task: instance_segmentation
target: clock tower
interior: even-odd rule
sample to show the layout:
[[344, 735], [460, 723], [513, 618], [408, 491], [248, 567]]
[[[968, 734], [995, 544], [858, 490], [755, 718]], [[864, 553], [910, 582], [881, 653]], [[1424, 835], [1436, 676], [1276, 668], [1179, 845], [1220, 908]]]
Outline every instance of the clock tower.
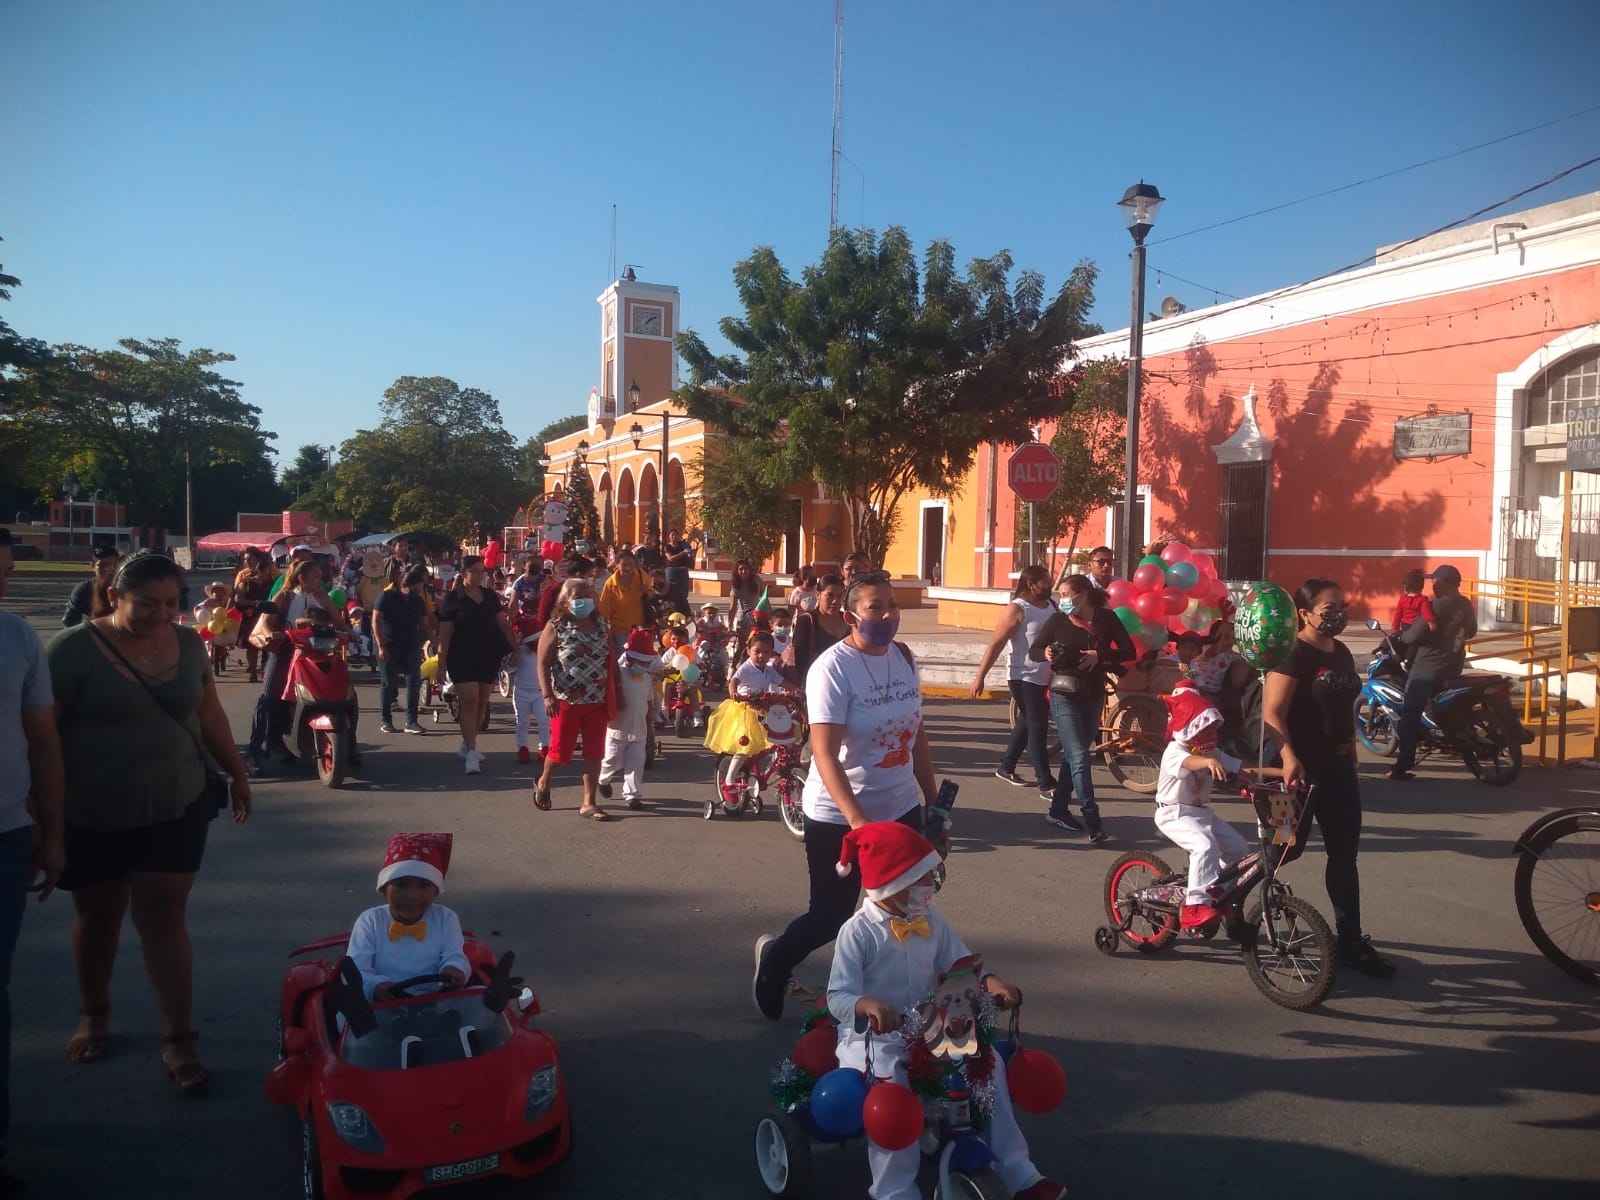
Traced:
[[622, 275], [596, 299], [601, 309], [601, 364], [599, 408], [618, 421], [632, 408], [627, 391], [636, 382], [639, 389], [639, 407], [664, 401], [678, 385], [677, 363], [673, 340], [679, 329], [679, 289], [675, 286], [639, 282], [632, 267], [626, 267]]

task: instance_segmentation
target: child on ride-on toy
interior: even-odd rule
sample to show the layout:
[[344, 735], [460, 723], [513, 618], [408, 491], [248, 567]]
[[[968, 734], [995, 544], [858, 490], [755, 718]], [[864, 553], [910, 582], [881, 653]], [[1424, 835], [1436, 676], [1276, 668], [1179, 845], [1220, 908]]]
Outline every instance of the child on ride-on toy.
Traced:
[[360, 972], [367, 999], [380, 1001], [392, 998], [391, 984], [418, 976], [436, 974], [447, 976], [446, 988], [460, 988], [470, 973], [460, 921], [450, 908], [433, 903], [442, 890], [454, 839], [451, 833], [399, 833], [390, 838], [377, 889], [386, 902], [364, 912], [355, 920], [346, 951]]
[[1249, 851], [1244, 838], [1214, 812], [1209, 803], [1214, 781], [1226, 780], [1240, 769], [1241, 761], [1219, 749], [1217, 743], [1223, 721], [1222, 713], [1193, 680], [1182, 680], [1167, 699], [1171, 715], [1168, 732], [1171, 739], [1161, 760], [1157, 786], [1155, 822], [1161, 833], [1188, 853], [1188, 884], [1180, 919], [1183, 930], [1195, 929], [1221, 919], [1224, 913], [1212, 903], [1216, 896], [1208, 890], [1216, 881], [1224, 863], [1234, 862]]
[[[930, 842], [900, 822], [874, 822], [855, 828], [845, 836], [837, 869], [842, 876], [859, 864], [866, 900], [838, 932], [828, 990], [828, 1010], [839, 1023], [836, 1055], [840, 1066], [865, 1071], [869, 1049], [874, 1075], [907, 1084], [906, 1046], [900, 1037], [883, 1037], [901, 1025], [902, 1013], [927, 999], [939, 976], [972, 953], [931, 905], [935, 890], [932, 873], [942, 860]], [[993, 1106], [986, 1140], [997, 1160], [996, 1169], [1017, 1200], [1060, 1200], [1066, 1189], [1035, 1169], [1012, 1111], [1003, 1060], [993, 1050]], [[891, 1153], [868, 1140], [873, 1200], [919, 1200], [917, 1177], [921, 1156], [917, 1143]], [[1020, 991], [989, 973], [976, 980], [1001, 1009], [1015, 1007], [1021, 1001]], [[946, 1036], [956, 1032], [947, 1022]]]
[[720, 611], [715, 604], [708, 603], [702, 606], [700, 619], [695, 622], [694, 633], [697, 654], [702, 643], [709, 643], [705, 659], [706, 663], [717, 672], [726, 673], [729, 663], [726, 647], [731, 631], [720, 619]]
[[783, 689], [786, 677], [774, 662], [775, 646], [771, 633], [757, 631], [750, 636], [747, 659], [735, 671], [729, 683], [729, 698], [720, 704], [709, 720], [704, 745], [715, 754], [731, 756], [725, 776], [718, 784], [725, 803], [737, 802], [736, 783], [749, 758], [766, 751], [768, 744], [760, 713], [744, 698]]

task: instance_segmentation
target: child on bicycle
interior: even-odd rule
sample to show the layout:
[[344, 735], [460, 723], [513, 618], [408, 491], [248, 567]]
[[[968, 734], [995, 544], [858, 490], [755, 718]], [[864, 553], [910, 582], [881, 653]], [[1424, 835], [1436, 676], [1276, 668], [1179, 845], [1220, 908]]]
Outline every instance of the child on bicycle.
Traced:
[[774, 640], [770, 632], [756, 631], [749, 638], [749, 656], [734, 673], [729, 684], [729, 698], [719, 705], [708, 723], [705, 747], [717, 754], [731, 756], [725, 776], [718, 784], [722, 799], [729, 804], [739, 803], [735, 785], [749, 758], [767, 751], [769, 745], [759, 711], [745, 701], [748, 697], [781, 690], [786, 682], [783, 672], [774, 663]]
[[1181, 680], [1167, 701], [1171, 714], [1168, 733], [1171, 739], [1162, 757], [1157, 784], [1155, 823], [1163, 835], [1188, 853], [1188, 882], [1179, 922], [1184, 930], [1198, 928], [1221, 919], [1224, 911], [1215, 906], [1213, 887], [1224, 864], [1238, 860], [1249, 851], [1244, 838], [1209, 806], [1214, 781], [1225, 781], [1240, 769], [1241, 761], [1218, 748], [1217, 741], [1223, 720], [1221, 712], [1192, 680]]
[[[890, 1035], [902, 1024], [902, 1014], [929, 999], [941, 975], [966, 964], [979, 968], [974, 984], [989, 994], [1001, 1010], [1021, 1004], [1020, 990], [983, 971], [967, 947], [933, 907], [935, 871], [942, 859], [924, 837], [899, 822], [872, 822], [851, 830], [844, 838], [837, 868], [842, 876], [858, 866], [866, 900], [838, 931], [828, 989], [828, 1009], [839, 1023], [837, 1057], [840, 1066], [864, 1071], [870, 1051], [874, 1075], [907, 1085], [908, 1048], [903, 1037]], [[1017, 1200], [1059, 1200], [1067, 1194], [1061, 1184], [1044, 1177], [1035, 1167], [1013, 1113], [1002, 1057], [990, 1050], [993, 1101], [986, 1137], [998, 1174]], [[885, 1150], [868, 1139], [868, 1160], [872, 1175], [871, 1195], [878, 1200], [917, 1200], [921, 1153], [917, 1142], [900, 1151]]]
[[347, 953], [360, 972], [367, 999], [380, 1001], [392, 998], [391, 983], [418, 976], [436, 974], [448, 977], [443, 987], [460, 988], [470, 973], [460, 921], [452, 909], [433, 903], [442, 890], [450, 859], [453, 835], [446, 833], [399, 833], [390, 838], [376, 888], [385, 902], [362, 913], [355, 922], [347, 946]]

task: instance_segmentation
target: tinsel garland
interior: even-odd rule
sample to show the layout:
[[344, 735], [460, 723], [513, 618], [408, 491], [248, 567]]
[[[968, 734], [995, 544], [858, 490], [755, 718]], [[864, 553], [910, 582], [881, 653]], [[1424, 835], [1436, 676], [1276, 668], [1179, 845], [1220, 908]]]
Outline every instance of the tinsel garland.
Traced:
[[996, 1039], [996, 1011], [992, 996], [984, 990], [980, 995], [976, 1027], [979, 1052], [956, 1063], [934, 1056], [923, 1036], [923, 1023], [917, 1008], [913, 1006], [902, 1013], [901, 1035], [907, 1050], [907, 1076], [910, 1089], [926, 1104], [945, 1099], [948, 1095], [944, 1079], [953, 1070], [960, 1070], [967, 1084], [971, 1101], [984, 1119], [991, 1117], [995, 1104], [993, 1043]]
[[790, 1112], [806, 1101], [814, 1088], [816, 1081], [786, 1056], [778, 1065], [770, 1078], [769, 1087], [776, 1103], [781, 1111]]
[[838, 1024], [825, 1004], [808, 1011], [801, 1026], [802, 1035], [809, 1032], [820, 1024], [825, 1023], [832, 1025]]

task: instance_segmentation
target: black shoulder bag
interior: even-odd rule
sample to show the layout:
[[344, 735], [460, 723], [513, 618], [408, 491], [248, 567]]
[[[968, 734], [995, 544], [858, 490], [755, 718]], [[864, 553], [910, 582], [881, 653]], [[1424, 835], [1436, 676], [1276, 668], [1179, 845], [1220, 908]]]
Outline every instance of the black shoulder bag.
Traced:
[[[92, 622], [86, 622], [90, 631], [114, 656], [147, 693], [156, 708], [180, 726], [191, 739], [201, 764], [205, 780], [199, 799], [204, 805], [210, 820], [231, 804], [231, 781], [204, 749], [200, 739], [194, 732], [164, 705], [145, 677]], [[180, 666], [182, 659], [182, 648], [180, 643]]]

